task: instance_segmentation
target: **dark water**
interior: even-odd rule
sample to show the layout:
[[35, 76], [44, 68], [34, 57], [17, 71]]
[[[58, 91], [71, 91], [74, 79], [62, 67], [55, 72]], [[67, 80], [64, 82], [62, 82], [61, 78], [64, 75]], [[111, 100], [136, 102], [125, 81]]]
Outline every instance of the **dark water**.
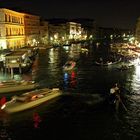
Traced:
[[[31, 140], [36, 139], [45, 140], [49, 139], [53, 140], [62, 139], [70, 140], [74, 139], [81, 140], [109, 140], [107, 139], [118, 140], [124, 139], [131, 140], [138, 140], [140, 137], [140, 123], [139, 125], [140, 117], [140, 97], [139, 93], [140, 85], [140, 66], [135, 66], [127, 70], [123, 71], [119, 71], [117, 68], [120, 64], [104, 67], [97, 66], [93, 64], [95, 53], [92, 49], [92, 46], [88, 48], [90, 52], [82, 52], [80, 46], [73, 46], [67, 50], [64, 48], [60, 48], [45, 50], [41, 50], [39, 55], [34, 64], [30, 73], [22, 75], [15, 75], [14, 78], [17, 79], [27, 79], [34, 80], [39, 83], [41, 87], [58, 87], [62, 89], [63, 95], [51, 101], [46, 102], [39, 106], [30, 110], [25, 111], [20, 113], [12, 114], [4, 114], [0, 113], [0, 140]], [[121, 85], [121, 90], [125, 97], [124, 103], [128, 110], [127, 113], [121, 105], [120, 108], [119, 113], [116, 113], [106, 100], [107, 99], [110, 87], [117, 82]], [[75, 69], [69, 72], [63, 71], [63, 66], [67, 60], [72, 60], [76, 61], [76, 65]], [[14, 94], [6, 94], [7, 98], [9, 98]], [[38, 117], [35, 121], [35, 113]], [[6, 75], [4, 78], [11, 78]], [[3, 76], [0, 77], [3, 79]]]

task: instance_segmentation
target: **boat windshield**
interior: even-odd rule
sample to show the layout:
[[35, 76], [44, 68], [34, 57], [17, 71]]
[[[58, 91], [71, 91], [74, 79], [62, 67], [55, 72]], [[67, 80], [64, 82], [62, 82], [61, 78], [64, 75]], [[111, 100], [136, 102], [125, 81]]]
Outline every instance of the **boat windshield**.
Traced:
[[28, 96], [19, 96], [21, 97], [17, 97], [16, 100], [18, 102], [26, 102], [30, 100], [30, 97]]

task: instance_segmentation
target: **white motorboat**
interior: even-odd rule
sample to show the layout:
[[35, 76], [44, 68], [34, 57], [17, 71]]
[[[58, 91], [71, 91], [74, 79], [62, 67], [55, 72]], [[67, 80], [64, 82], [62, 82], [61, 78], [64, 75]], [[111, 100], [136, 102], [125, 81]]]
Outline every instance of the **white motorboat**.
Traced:
[[34, 89], [38, 87], [38, 84], [33, 81], [2, 81], [4, 82], [0, 82], [0, 93], [6, 93], [20, 91], [29, 90]]
[[67, 61], [63, 67], [64, 70], [66, 71], [71, 70], [76, 66], [76, 62], [74, 61]]
[[13, 96], [12, 99], [1, 106], [1, 110], [3, 110], [8, 113], [14, 113], [26, 110], [34, 107], [39, 105], [44, 102], [54, 98], [60, 95], [61, 95], [61, 90], [58, 88], [48, 89], [50, 88], [43, 88], [45, 89], [40, 89], [29, 92], [27, 92], [19, 96]]

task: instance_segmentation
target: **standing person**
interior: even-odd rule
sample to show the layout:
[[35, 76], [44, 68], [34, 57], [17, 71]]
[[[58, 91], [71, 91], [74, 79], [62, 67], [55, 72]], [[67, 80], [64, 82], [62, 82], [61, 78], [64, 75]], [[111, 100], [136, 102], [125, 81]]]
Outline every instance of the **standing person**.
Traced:
[[118, 113], [120, 103], [121, 103], [125, 110], [126, 112], [127, 110], [127, 109], [123, 103], [120, 95], [120, 88], [118, 87], [118, 83], [114, 83], [116, 84], [110, 89], [110, 93], [114, 101], [115, 105], [115, 109]]
[[114, 104], [116, 100], [115, 91], [116, 93], [115, 89], [115, 85], [112, 85], [114, 86], [110, 89], [110, 93], [109, 100], [111, 104]]

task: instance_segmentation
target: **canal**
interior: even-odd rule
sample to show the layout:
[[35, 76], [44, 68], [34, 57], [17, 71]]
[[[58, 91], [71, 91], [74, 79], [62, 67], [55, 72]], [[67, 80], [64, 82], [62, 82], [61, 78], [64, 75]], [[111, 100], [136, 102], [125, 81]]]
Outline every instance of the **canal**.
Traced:
[[[14, 76], [15, 79], [33, 80], [40, 84], [41, 88], [47, 87], [51, 88], [55, 87], [59, 87], [63, 91], [63, 95], [53, 100], [46, 102], [39, 106], [29, 110], [22, 112], [14, 114], [4, 114], [0, 112], [0, 140], [18, 140], [49, 139], [53, 140], [62, 139], [70, 140], [74, 139], [81, 140], [92, 140], [90, 139], [99, 140], [106, 140], [110, 139], [115, 140], [120, 140], [124, 139], [133, 140], [138, 140], [140, 137], [140, 122], [139, 124], [140, 116], [140, 66], [136, 65], [131, 68], [127, 70], [122, 71], [118, 70], [118, 68], [122, 62], [114, 65], [106, 66], [98, 66], [94, 64], [95, 55], [96, 55], [93, 49], [93, 46], [89, 46], [88, 50], [82, 50], [80, 45], [75, 45], [70, 47], [54, 48], [46, 50], [41, 50], [32, 67], [32, 70], [28, 73], [20, 75], [16, 74]], [[122, 94], [124, 94], [125, 98], [124, 103], [128, 111], [125, 111], [122, 105], [118, 113], [115, 112], [109, 104], [107, 100], [110, 89], [114, 83], [118, 82], [120, 86]], [[74, 60], [76, 63], [76, 67], [72, 71], [68, 72], [63, 70], [63, 66], [67, 60]], [[4, 74], [0, 74], [0, 80], [10, 78], [10, 76]], [[14, 93], [10, 93], [5, 94], [8, 100]], [[15, 93], [16, 95], [21, 93]], [[0, 95], [0, 97], [4, 96], [4, 95]]]

